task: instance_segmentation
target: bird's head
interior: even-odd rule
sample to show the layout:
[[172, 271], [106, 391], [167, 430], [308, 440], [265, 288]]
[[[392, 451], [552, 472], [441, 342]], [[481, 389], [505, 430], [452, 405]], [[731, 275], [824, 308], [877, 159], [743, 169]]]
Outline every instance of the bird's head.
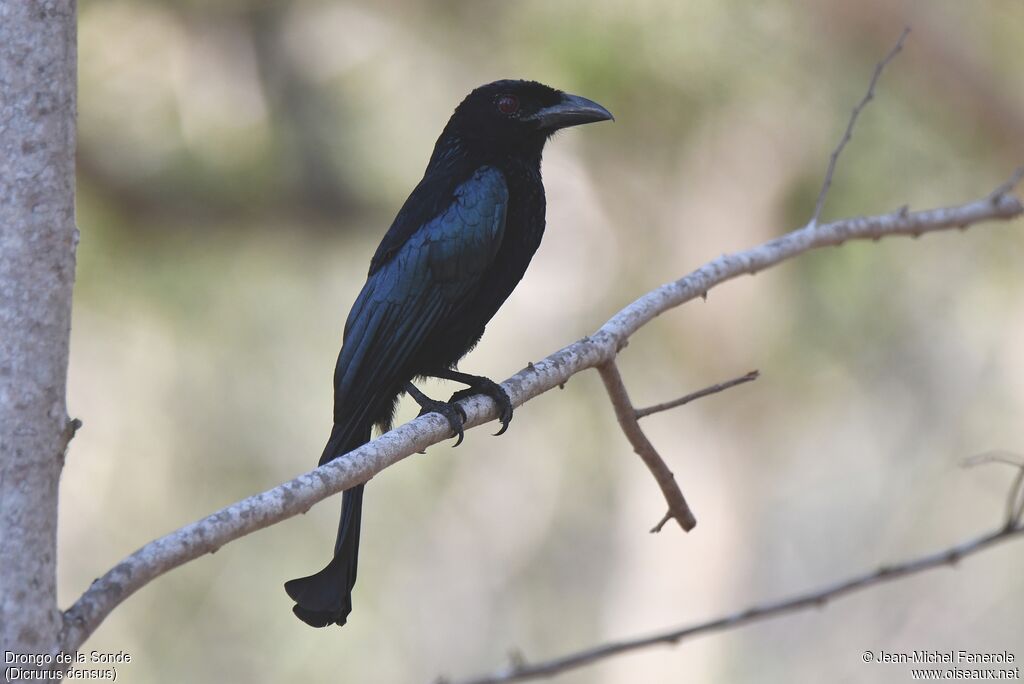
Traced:
[[586, 98], [565, 93], [537, 82], [518, 80], [501, 80], [481, 86], [472, 91], [457, 107], [445, 131], [464, 141], [479, 141], [489, 144], [517, 144], [531, 142], [542, 143], [556, 131], [571, 126], [613, 119], [612, 114], [602, 106]]

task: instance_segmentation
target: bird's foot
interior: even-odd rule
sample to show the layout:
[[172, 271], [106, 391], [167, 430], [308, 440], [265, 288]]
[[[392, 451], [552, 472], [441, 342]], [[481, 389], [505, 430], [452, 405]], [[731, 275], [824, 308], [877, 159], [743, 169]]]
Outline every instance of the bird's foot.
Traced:
[[466, 414], [460, 406], [450, 403], [429, 398], [409, 382], [405, 389], [419, 405], [421, 409], [418, 415], [422, 416], [428, 413], [438, 413], [446, 419], [453, 434], [458, 439], [453, 446], [458, 446], [462, 443], [464, 436], [464, 431], [463, 427], [466, 420]]
[[462, 399], [482, 394], [491, 398], [496, 404], [498, 408], [498, 418], [501, 424], [501, 428], [494, 436], [499, 436], [507, 430], [513, 415], [513, 407], [509, 396], [499, 384], [487, 378], [477, 377], [468, 388], [454, 393], [448, 402], [453, 405]]
[[464, 411], [460, 406], [439, 400], [428, 399], [426, 402], [420, 404], [421, 409], [418, 415], [421, 416], [430, 413], [437, 413], [441, 415], [446, 419], [453, 434], [457, 439], [456, 443], [452, 446], [458, 447], [464, 439], [464, 424], [466, 420], [466, 415]]

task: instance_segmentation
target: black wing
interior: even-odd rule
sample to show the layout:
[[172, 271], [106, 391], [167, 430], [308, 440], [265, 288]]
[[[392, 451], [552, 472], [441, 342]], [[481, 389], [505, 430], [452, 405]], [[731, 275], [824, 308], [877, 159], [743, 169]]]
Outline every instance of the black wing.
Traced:
[[343, 345], [335, 371], [335, 423], [364, 420], [381, 393], [390, 391], [399, 374], [428, 336], [440, 327], [475, 288], [498, 252], [504, 232], [508, 190], [503, 174], [492, 167], [482, 167], [454, 190], [453, 199], [445, 209], [411, 233], [389, 258], [373, 268], [347, 319]]

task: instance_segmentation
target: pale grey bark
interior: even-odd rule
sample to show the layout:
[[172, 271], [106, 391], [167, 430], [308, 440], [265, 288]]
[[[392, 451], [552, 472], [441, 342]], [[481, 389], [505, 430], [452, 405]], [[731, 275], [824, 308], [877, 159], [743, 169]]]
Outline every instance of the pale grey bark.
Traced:
[[77, 239], [74, 214], [75, 109], [76, 103], [76, 5], [74, 0], [0, 0], [0, 651], [52, 655], [59, 647], [62, 623], [56, 600], [56, 543], [58, 483], [71, 430], [65, 404], [72, 289]]
[[[1012, 192], [1017, 176], [987, 197], [958, 206], [917, 212], [902, 210], [878, 216], [860, 217], [800, 228], [752, 249], [719, 257], [686, 276], [648, 292], [617, 313], [596, 332], [527, 367], [502, 384], [515, 406], [567, 382], [574, 374], [611, 362], [627, 343], [630, 336], [660, 314], [703, 295], [714, 286], [746, 274], [752, 274], [817, 248], [842, 244], [848, 240], [875, 240], [893, 235], [918, 236], [925, 233], [967, 227], [994, 220], [1010, 221], [1024, 214], [1024, 204]], [[65, 613], [65, 649], [75, 651], [121, 602], [160, 575], [248, 534], [304, 512], [319, 501], [370, 478], [387, 467], [451, 436], [446, 420], [434, 412], [412, 420], [346, 455], [288, 482], [238, 502], [143, 546], [98, 579]], [[467, 429], [497, 418], [496, 406], [490, 398], [478, 396], [463, 401]]]
[[[0, 0], [0, 649], [37, 655], [76, 650], [114, 608], [149, 581], [230, 541], [303, 512], [322, 499], [365, 480], [399, 460], [448, 437], [447, 423], [435, 414], [416, 419], [342, 458], [272, 489], [228, 507], [142, 547], [96, 581], [61, 618], [55, 596], [57, 489], [65, 449], [73, 431], [66, 412], [65, 390], [76, 233], [74, 224], [75, 0]], [[913, 213], [906, 211], [808, 226], [747, 251], [720, 257], [685, 277], [645, 294], [613, 317], [595, 333], [526, 368], [503, 384], [516, 406], [563, 383], [578, 372], [612, 362], [632, 334], [660, 314], [697, 297], [722, 282], [769, 267], [813, 249], [855, 239], [874, 239], [894, 235], [911, 235], [1019, 217], [1024, 209], [1010, 182], [986, 198], [955, 207]], [[496, 418], [495, 405], [479, 396], [464, 402], [469, 427]]]

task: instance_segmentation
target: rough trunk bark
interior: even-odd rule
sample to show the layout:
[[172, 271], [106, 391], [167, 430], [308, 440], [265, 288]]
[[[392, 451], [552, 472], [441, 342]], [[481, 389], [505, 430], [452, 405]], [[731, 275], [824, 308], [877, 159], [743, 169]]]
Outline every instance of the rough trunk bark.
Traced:
[[61, 615], [56, 602], [56, 557], [57, 495], [64, 454], [72, 432], [66, 410], [65, 394], [77, 231], [74, 219], [74, 184], [76, 97], [76, 0], [0, 0], [0, 650], [4, 651], [5, 678], [17, 681], [23, 677], [9, 668], [29, 670], [52, 668], [11, 661], [13, 653], [53, 657], [59, 646]]

